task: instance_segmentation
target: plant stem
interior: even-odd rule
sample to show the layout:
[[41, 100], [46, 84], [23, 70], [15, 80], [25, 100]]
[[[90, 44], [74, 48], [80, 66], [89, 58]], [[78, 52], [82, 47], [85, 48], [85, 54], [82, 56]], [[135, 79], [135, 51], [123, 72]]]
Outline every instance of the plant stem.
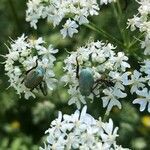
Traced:
[[85, 24], [85, 26], [93, 30], [94, 31], [98, 32], [100, 34], [104, 37], [112, 41], [117, 43], [119, 46], [123, 47], [123, 44], [117, 39], [113, 36], [107, 33], [107, 32], [100, 28], [97, 28], [97, 26], [95, 24], [91, 23], [87, 24]]
[[[121, 29], [120, 22], [120, 17], [122, 14], [122, 12], [119, 1], [117, 1], [118, 11], [117, 10], [113, 2], [112, 5], [111, 3], [114, 14], [117, 24], [117, 25], [119, 29], [120, 33], [121, 34], [124, 45], [126, 45], [126, 41], [125, 38], [126, 40], [123, 30]], [[119, 12], [119, 13], [118, 14], [118, 12]]]
[[[142, 36], [146, 33], [144, 33], [140, 34], [137, 38], [133, 38], [135, 39], [130, 43], [129, 48], [136, 44], [140, 39], [142, 37], [144, 37]], [[138, 39], [139, 39], [139, 40], [138, 40]]]
[[21, 32], [21, 29], [20, 26], [21, 28], [20, 24], [16, 11], [14, 6], [12, 0], [8, 0], [12, 13], [13, 16], [17, 27], [20, 32]]
[[122, 11], [119, 0], [117, 0], [117, 5], [120, 16], [122, 13]]

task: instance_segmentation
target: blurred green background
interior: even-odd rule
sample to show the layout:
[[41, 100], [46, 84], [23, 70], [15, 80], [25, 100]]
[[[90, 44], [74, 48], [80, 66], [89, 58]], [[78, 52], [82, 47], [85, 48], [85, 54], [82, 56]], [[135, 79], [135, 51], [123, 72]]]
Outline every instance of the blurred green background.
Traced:
[[[44, 135], [45, 130], [49, 128], [50, 122], [57, 116], [58, 110], [70, 114], [75, 111], [76, 107], [67, 105], [67, 101], [69, 97], [67, 93], [67, 88], [64, 88], [62, 84], [58, 84], [56, 90], [44, 97], [40, 93], [36, 99], [31, 98], [27, 100], [19, 97], [12, 88], [6, 89], [9, 85], [7, 76], [5, 76], [4, 65], [0, 63], [0, 150], [38, 150], [38, 146], [43, 146], [43, 142], [45, 138]], [[87, 26], [81, 26], [78, 33], [71, 39], [69, 38], [63, 39], [59, 32], [61, 26], [54, 29], [52, 25], [44, 20], [40, 20], [37, 31], [29, 27], [29, 23], [25, 22], [26, 0], [0, 0], [0, 54], [4, 55], [8, 53], [8, 51], [5, 44], [9, 45], [9, 37], [15, 39], [24, 33], [30, 37], [37, 37], [42, 36], [46, 40], [47, 44], [53, 44], [55, 48], [59, 48], [59, 52], [57, 55], [58, 60], [55, 66], [55, 72], [57, 77], [60, 78], [63, 73], [63, 60], [67, 54], [66, 50], [69, 51], [74, 51], [78, 47], [84, 45], [91, 38], [98, 40], [108, 41], [115, 44], [115, 42], [111, 39], [104, 37], [105, 36], [92, 30]], [[129, 95], [127, 98], [122, 100], [123, 107], [122, 111], [115, 108], [111, 112], [110, 116], [114, 121], [115, 126], [119, 126], [119, 134], [118, 143], [125, 147], [137, 150], [150, 150], [150, 115], [147, 111], [140, 113], [138, 106], [131, 104], [134, 97]], [[138, 42], [131, 47], [128, 46], [134, 35], [138, 35], [137, 31], [131, 33], [130, 31], [126, 29], [127, 24], [126, 23], [128, 18], [132, 18], [133, 14], [136, 14], [138, 6], [133, 0], [127, 0], [127, 7], [124, 0], [120, 0], [122, 12], [116, 19], [114, 9], [115, 5], [102, 6], [100, 15], [90, 18], [90, 21], [95, 24], [97, 28], [101, 28], [121, 41], [123, 45], [117, 45], [117, 51], [124, 51], [129, 58], [129, 61], [132, 67], [131, 71], [138, 67], [137, 61], [144, 57], [142, 51]], [[88, 108], [88, 112], [96, 118], [103, 116], [105, 111], [102, 107], [102, 101], [95, 99], [94, 103], [87, 102]], [[3, 57], [0, 57], [0, 62], [5, 61]]]

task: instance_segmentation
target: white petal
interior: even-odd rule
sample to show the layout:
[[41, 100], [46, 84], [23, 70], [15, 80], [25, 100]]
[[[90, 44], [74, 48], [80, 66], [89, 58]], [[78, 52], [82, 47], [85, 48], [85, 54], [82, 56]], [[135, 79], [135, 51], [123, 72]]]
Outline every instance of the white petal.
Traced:
[[134, 104], [140, 104], [140, 111], [144, 111], [146, 107], [147, 103], [148, 102], [144, 99], [142, 98], [138, 98], [134, 100], [133, 103]]

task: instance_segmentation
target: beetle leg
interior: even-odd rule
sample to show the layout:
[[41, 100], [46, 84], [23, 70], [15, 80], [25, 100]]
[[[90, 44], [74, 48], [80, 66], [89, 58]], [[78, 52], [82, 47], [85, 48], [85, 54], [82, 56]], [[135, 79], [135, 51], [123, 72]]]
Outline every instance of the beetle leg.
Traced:
[[93, 91], [91, 92], [96, 98], [99, 94], [100, 96], [100, 93], [96, 95]]
[[97, 88], [97, 86], [101, 83], [102, 86], [103, 84], [108, 85], [109, 84], [110, 86], [109, 81], [105, 80], [101, 78], [99, 79], [98, 79], [94, 82], [96, 83], [94, 87], [93, 86], [92, 91]]
[[40, 88], [44, 96], [48, 95], [47, 94], [47, 86], [45, 82], [46, 81], [42, 81], [39, 86], [40, 86]]
[[79, 87], [79, 84], [76, 88], [76, 91]]
[[102, 78], [99, 79], [98, 79], [94, 82], [96, 83], [94, 87], [92, 88], [91, 92], [96, 98], [99, 94], [100, 96], [100, 93], [96, 95], [94, 92], [94, 88], [95, 90], [101, 82], [101, 86], [113, 86], [113, 82], [111, 80], [107, 80]]
[[76, 78], [80, 79], [79, 78], [79, 64], [76, 56], [76, 61], [77, 65], [76, 70]]
[[110, 86], [108, 87], [113, 86], [114, 86], [114, 84], [111, 80], [107, 80], [106, 82], [105, 80], [105, 85]]
[[25, 78], [21, 81], [21, 84], [24, 82]]
[[31, 91], [31, 92], [35, 89], [33, 88], [29, 90]]
[[97, 87], [99, 83], [95, 83], [97, 84], [92, 88], [92, 91]]
[[96, 88], [97, 88], [97, 87], [102, 81], [102, 79], [98, 79], [94, 82], [96, 83], [94, 87], [93, 86], [92, 91]]
[[92, 64], [93, 63], [92, 58], [92, 54], [93, 53], [89, 54], [89, 60]]

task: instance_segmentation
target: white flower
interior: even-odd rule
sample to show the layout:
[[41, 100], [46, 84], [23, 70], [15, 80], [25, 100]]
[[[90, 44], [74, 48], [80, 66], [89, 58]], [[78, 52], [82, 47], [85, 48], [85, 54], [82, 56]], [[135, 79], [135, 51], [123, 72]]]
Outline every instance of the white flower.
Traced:
[[145, 88], [141, 91], [138, 90], [137, 93], [136, 91], [137, 95], [141, 96], [140, 97], [135, 99], [133, 102], [133, 104], [139, 104], [140, 106], [140, 111], [144, 111], [146, 109], [146, 105], [148, 107], [148, 111], [150, 114], [150, 90], [149, 92], [147, 88]]
[[[129, 84], [129, 81], [128, 76], [131, 74], [125, 70], [131, 66], [127, 63], [128, 57], [123, 54], [125, 53], [119, 52], [117, 57], [113, 50], [115, 47], [111, 44], [110, 43], [106, 44], [100, 41], [95, 42], [90, 42], [86, 44], [88, 45], [81, 47], [79, 47], [76, 52], [71, 52], [69, 56], [64, 60], [65, 65], [63, 68], [66, 73], [61, 79], [64, 83], [69, 85], [68, 93], [69, 93], [71, 97], [68, 103], [70, 105], [75, 103], [78, 109], [81, 107], [81, 103], [85, 105], [86, 104], [88, 99], [94, 100], [94, 96], [95, 96], [101, 100], [103, 100], [103, 107], [107, 107], [107, 112], [109, 113], [113, 106], [117, 105], [120, 109], [121, 108], [121, 104], [118, 99], [126, 97], [127, 94], [123, 91], [125, 91], [125, 86]], [[92, 76], [93, 80], [94, 78], [94, 84], [91, 90], [91, 94], [90, 92], [88, 97], [81, 93], [80, 91], [84, 89], [80, 89], [79, 82], [80, 75], [81, 71], [86, 68], [90, 68]], [[106, 89], [110, 92], [101, 92], [105, 89]], [[105, 94], [103, 98], [101, 98], [101, 94]], [[85, 84], [85, 88], [89, 88], [87, 87], [86, 86], [86, 82], [81, 84]], [[106, 101], [103, 99], [107, 99]]]
[[77, 88], [75, 87], [70, 86], [69, 91], [68, 89], [68, 93], [72, 96], [71, 97], [68, 103], [69, 105], [73, 104], [77, 104], [76, 105], [79, 110], [81, 107], [81, 102], [84, 104], [86, 104], [86, 102], [84, 98], [80, 93], [79, 90], [75, 89]]
[[133, 31], [137, 28], [135, 27], [140, 27], [141, 23], [141, 22], [140, 18], [136, 15], [134, 15], [132, 19], [128, 19], [128, 23], [127, 23], [129, 28], [130, 27], [131, 27], [131, 31]]
[[24, 50], [28, 47], [28, 43], [25, 41], [27, 37], [25, 37], [24, 33], [20, 38], [19, 36], [17, 40], [13, 40], [13, 43], [11, 45], [11, 50], [14, 51], [20, 51]]
[[22, 62], [25, 69], [26, 67], [26, 70], [31, 70], [29, 69], [33, 68], [33, 64], [35, 67], [36, 63], [36, 60], [39, 58], [37, 56], [33, 56], [29, 55], [30, 56], [27, 56], [26, 60], [23, 60]]
[[149, 76], [150, 76], [150, 60], [148, 59], [146, 59], [146, 61], [145, 59], [143, 63], [145, 63], [141, 66], [140, 71], [143, 72]]
[[[116, 150], [120, 146], [116, 144], [116, 139], [118, 136], [117, 132], [118, 128], [113, 129], [113, 123], [111, 119], [109, 119], [109, 122], [102, 122], [101, 119], [99, 120], [94, 119], [91, 115], [86, 112], [87, 111], [87, 107], [86, 106], [82, 109], [81, 114], [79, 110], [76, 110], [74, 114], [68, 115], [63, 115], [63, 117], [61, 112], [59, 112], [59, 117], [53, 121], [52, 122], [49, 129], [45, 132], [47, 134], [47, 139], [44, 145], [44, 149], [40, 147], [41, 150], [48, 150], [52, 149], [59, 150], [63, 150], [67, 149], [68, 150], [72, 149], [91, 150], [95, 149], [104, 150]], [[60, 132], [55, 132], [58, 130]]]
[[45, 42], [41, 36], [40, 38], [36, 39], [30, 39], [29, 42], [30, 40], [30, 45], [31, 47], [35, 47], [37, 50], [41, 50], [41, 51], [46, 49], [41, 45], [45, 43]]
[[150, 112], [150, 90], [149, 92], [150, 86], [150, 65], [149, 67], [150, 63], [148, 58], [146, 61], [145, 59], [141, 66], [140, 71], [134, 70], [133, 74], [131, 76], [131, 80], [129, 80], [129, 86], [131, 83], [131, 91], [130, 89], [131, 94], [136, 93], [138, 98], [134, 99], [133, 104], [140, 104], [140, 111], [144, 111], [146, 108], [148, 104], [148, 112]]
[[101, 136], [102, 136], [103, 141], [109, 145], [114, 144], [115, 144], [115, 140], [117, 136], [118, 138], [118, 136], [117, 132], [118, 128], [117, 126], [114, 130], [113, 127], [113, 123], [111, 119], [110, 118], [108, 123], [104, 123], [102, 126], [104, 130], [104, 131]]
[[130, 65], [126, 62], [128, 59], [128, 57], [123, 54], [125, 53], [121, 52], [118, 52], [118, 56], [116, 57], [112, 57], [110, 61], [114, 64], [114, 68], [117, 69], [119, 68], [123, 70], [124, 71], [127, 69], [125, 68], [130, 68]]
[[128, 78], [130, 74], [131, 76], [131, 72], [126, 72], [122, 74], [118, 72], [114, 71], [116, 72], [113, 71], [110, 71], [109, 76], [113, 79], [111, 80], [115, 80], [117, 84], [118, 85], [121, 85], [119, 86], [117, 87], [119, 88], [120, 87], [120, 89], [124, 89], [122, 88], [121, 87], [124, 85], [128, 85], [129, 83], [129, 79]]
[[12, 63], [14, 61], [18, 60], [19, 58], [19, 52], [17, 51], [11, 51], [13, 50], [8, 48], [9, 52], [9, 54], [5, 54], [7, 55], [5, 57], [9, 58], [9, 62]]
[[141, 42], [141, 48], [145, 48], [144, 53], [144, 55], [150, 55], [150, 33], [145, 36], [145, 40]]
[[28, 10], [26, 10], [26, 21], [30, 22], [31, 27], [35, 27], [33, 28], [37, 29], [37, 26], [36, 25], [38, 21], [43, 15], [44, 14], [42, 14], [44, 10], [44, 6], [41, 4], [42, 0], [29, 0], [27, 4]]
[[[72, 37], [74, 33], [78, 33], [78, 29], [77, 31], [78, 26], [82, 24], [89, 23], [88, 18], [89, 16], [98, 15], [100, 9], [98, 4], [96, 0], [53, 0], [49, 2], [47, 2], [43, 0], [29, 0], [27, 4], [26, 16], [26, 20], [28, 23], [29, 21], [32, 28], [33, 26], [36, 30], [37, 28], [37, 24], [39, 19], [44, 18], [46, 18], [48, 22], [52, 22], [52, 23], [54, 27], [60, 24], [63, 19], [67, 20], [66, 21], [65, 25], [63, 25], [63, 30], [62, 28], [61, 32], [63, 35], [63, 37], [69, 36]], [[69, 16], [73, 19], [70, 21]]]
[[132, 95], [133, 93], [138, 91], [138, 89], [143, 88], [145, 86], [144, 81], [145, 83], [145, 79], [142, 77], [141, 76], [142, 74], [136, 70], [135, 69], [132, 76], [131, 74], [131, 80], [129, 80], [129, 84], [133, 85], [132, 86], [130, 91]]
[[148, 0], [138, 0], [140, 1], [136, 1], [140, 4], [140, 7], [138, 9], [138, 13], [135, 15], [134, 15], [132, 19], [128, 19], [128, 28], [129, 26], [131, 27], [131, 31], [133, 31], [137, 28], [138, 28], [140, 32], [144, 33], [145, 37], [145, 40], [141, 42], [141, 48], [145, 48], [144, 53], [146, 55], [150, 55], [150, 43], [149, 45], [150, 41], [149, 43], [150, 39], [150, 21], [149, 17], [150, 13], [150, 1]]
[[63, 36], [64, 39], [67, 35], [71, 37], [72, 37], [74, 33], [78, 33], [78, 30], [76, 29], [78, 26], [75, 21], [71, 21], [71, 19], [69, 19], [69, 21], [68, 19], [64, 25], [63, 24], [63, 29], [60, 30], [60, 31]]
[[98, 10], [101, 8], [99, 8], [96, 0], [89, 0], [87, 1], [83, 0], [84, 1], [80, 3], [84, 4], [82, 5], [85, 6], [85, 7], [88, 11], [91, 16], [96, 15], [98, 15]]
[[[24, 83], [24, 80], [26, 80], [26, 72], [28, 71], [31, 73], [29, 70], [33, 68], [37, 65], [37, 68], [40, 67], [45, 70], [43, 76], [43, 81], [41, 81], [41, 86], [43, 86], [43, 90], [40, 91], [47, 90], [44, 88], [48, 87], [48, 89], [53, 90], [56, 80], [54, 77], [55, 75], [53, 71], [54, 64], [53, 64], [56, 59], [53, 55], [54, 54], [58, 52], [58, 50], [54, 50], [51, 44], [48, 49], [44, 46], [45, 41], [41, 38], [36, 39], [38, 40], [28, 39], [24, 34], [16, 40], [13, 40], [10, 47], [9, 49], [8, 47], [9, 53], [4, 56], [6, 58], [5, 65], [5, 69], [6, 73], [9, 78], [10, 86], [12, 86], [17, 92], [17, 94], [21, 95], [21, 93], [24, 93], [24, 97], [27, 99], [31, 96], [35, 98], [34, 92], [35, 93], [37, 92], [36, 87], [33, 89], [27, 88]], [[40, 86], [40, 84], [36, 86]]]
[[111, 88], [107, 89], [104, 89], [103, 92], [106, 96], [102, 97], [103, 103], [103, 107], [106, 107], [107, 105], [107, 109], [106, 114], [110, 114], [109, 113], [113, 106], [118, 106], [119, 109], [121, 109], [121, 104], [118, 100], [118, 98], [122, 98], [126, 97], [126, 93], [123, 93], [120, 89], [116, 88]]
[[83, 9], [77, 8], [78, 9], [77, 12], [79, 14], [76, 14], [74, 20], [75, 20], [80, 24], [78, 25], [89, 23], [88, 18], [87, 20], [88, 13], [87, 9]]
[[45, 9], [45, 12], [47, 19], [48, 22], [52, 22], [54, 27], [55, 27], [60, 24], [60, 23], [64, 17], [65, 15], [65, 9], [63, 9], [63, 7], [58, 6], [61, 4], [53, 4], [49, 6], [48, 5]]

